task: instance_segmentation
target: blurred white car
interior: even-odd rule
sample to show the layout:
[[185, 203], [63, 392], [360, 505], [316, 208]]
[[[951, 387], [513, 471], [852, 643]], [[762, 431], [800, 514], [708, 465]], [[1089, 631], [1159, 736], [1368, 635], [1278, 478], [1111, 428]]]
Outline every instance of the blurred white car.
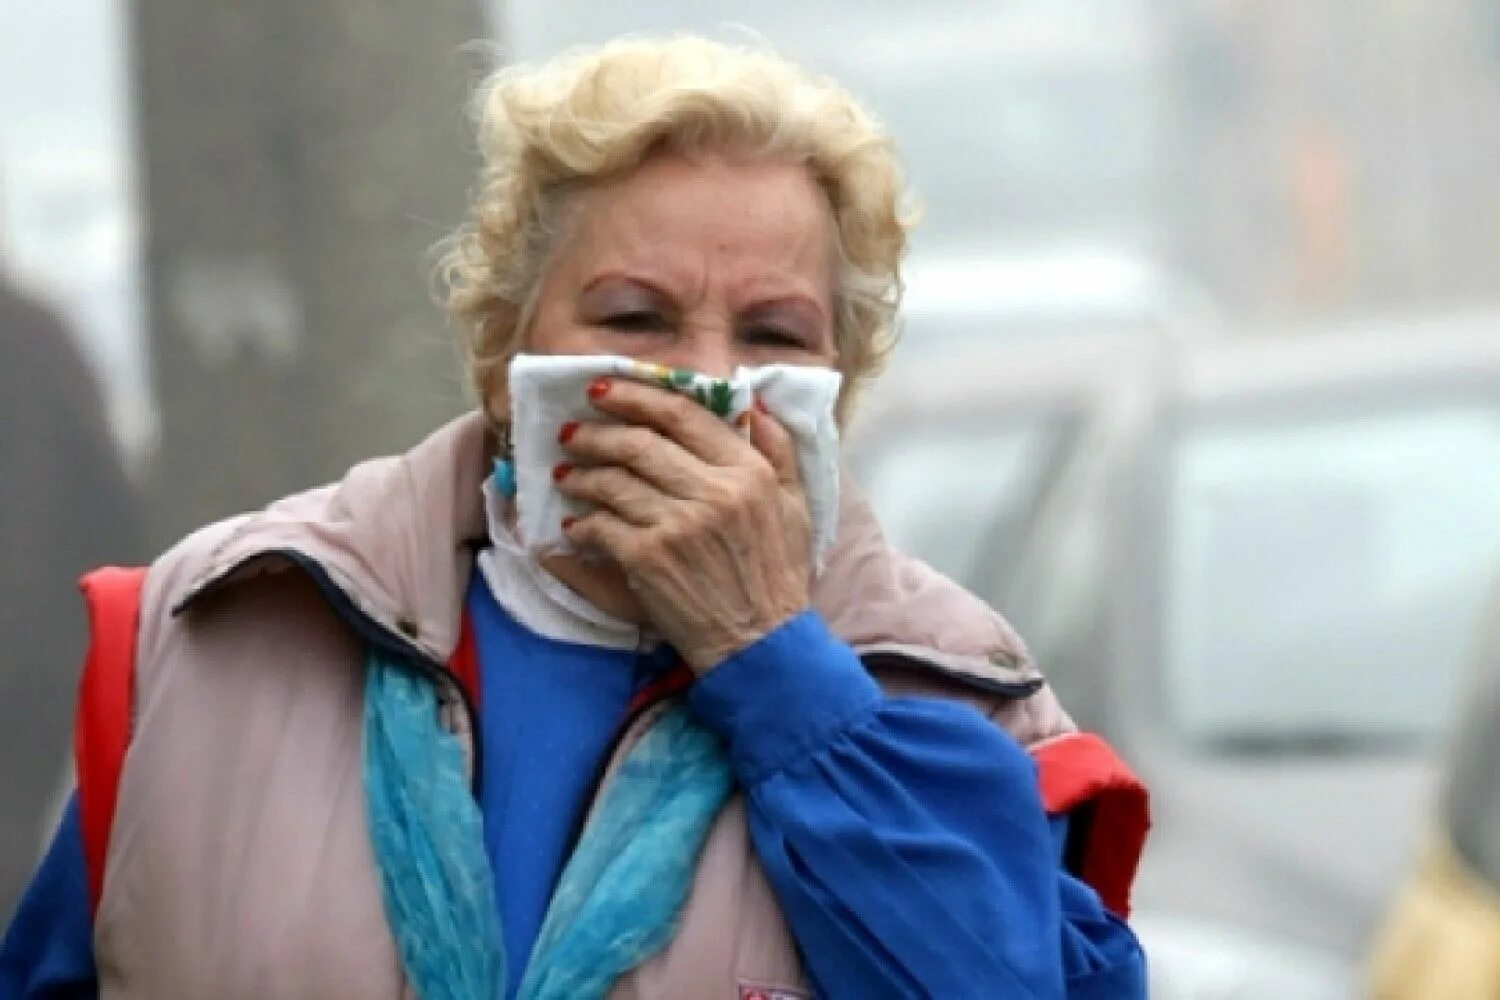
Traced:
[[[1138, 883], [1137, 902], [1159, 996], [1354, 996], [1358, 962], [1415, 841], [1435, 777], [1434, 748], [1444, 738], [1460, 669], [1500, 548], [1500, 348], [1495, 317], [1483, 315], [1253, 340], [1169, 341], [1122, 337], [965, 353], [931, 366], [897, 365], [850, 450], [851, 461], [895, 541], [965, 582], [1010, 616], [1079, 723], [1108, 736], [1153, 788], [1155, 827]], [[1301, 993], [1265, 986], [1270, 975], [1306, 984]]]
[[966, 253], [916, 254], [904, 268], [902, 356], [913, 360], [968, 351], [998, 343], [1080, 336], [1194, 338], [1223, 336], [1229, 326], [1217, 304], [1204, 288], [1152, 259], [1118, 245], [1075, 243], [1041, 247], [993, 247]]

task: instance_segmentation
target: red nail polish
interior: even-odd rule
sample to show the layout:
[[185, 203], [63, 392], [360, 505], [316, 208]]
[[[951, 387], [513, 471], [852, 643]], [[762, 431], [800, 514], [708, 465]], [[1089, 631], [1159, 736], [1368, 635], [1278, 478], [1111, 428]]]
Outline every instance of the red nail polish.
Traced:
[[576, 433], [580, 425], [578, 421], [570, 421], [563, 424], [558, 433], [558, 439], [559, 443], [566, 445]]
[[771, 413], [761, 398], [757, 394], [754, 398], [754, 406], [756, 410], [762, 414], [768, 415]]
[[552, 471], [552, 477], [555, 483], [559, 482], [567, 476], [574, 468], [572, 464], [565, 462], [557, 464]]
[[577, 518], [572, 516], [562, 518], [561, 525], [562, 529], [566, 532], [577, 522]]
[[590, 400], [597, 401], [607, 394], [611, 385], [611, 380], [606, 377], [601, 376], [592, 380], [587, 387], [587, 394]]

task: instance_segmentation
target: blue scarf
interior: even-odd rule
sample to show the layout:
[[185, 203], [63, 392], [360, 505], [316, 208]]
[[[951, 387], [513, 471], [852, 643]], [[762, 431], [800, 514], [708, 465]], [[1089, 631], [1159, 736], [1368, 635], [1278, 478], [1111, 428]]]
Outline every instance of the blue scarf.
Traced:
[[[471, 793], [457, 739], [440, 726], [434, 685], [408, 668], [372, 652], [366, 663], [364, 777], [370, 830], [386, 913], [406, 973], [421, 1000], [497, 1000], [505, 980], [506, 960], [478, 805]], [[732, 773], [717, 737], [700, 725], [685, 704], [670, 705], [627, 755], [591, 817], [559, 881], [520, 985], [519, 1000], [585, 1000], [604, 996], [616, 978], [665, 946], [672, 936], [710, 825], [732, 789]]]

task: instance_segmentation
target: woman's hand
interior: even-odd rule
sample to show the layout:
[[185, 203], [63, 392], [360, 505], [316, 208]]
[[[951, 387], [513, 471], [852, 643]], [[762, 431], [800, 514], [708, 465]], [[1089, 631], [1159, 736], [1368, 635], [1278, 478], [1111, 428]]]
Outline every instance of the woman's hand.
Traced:
[[808, 607], [811, 572], [811, 526], [791, 437], [780, 423], [760, 409], [746, 413], [752, 431], [749, 441], [689, 397], [635, 381], [599, 379], [588, 390], [595, 407], [624, 424], [583, 423], [562, 428], [559, 438], [576, 463], [555, 470], [563, 494], [596, 505], [598, 509], [565, 525], [565, 533], [576, 547], [598, 549], [617, 562], [650, 620], [700, 675]]

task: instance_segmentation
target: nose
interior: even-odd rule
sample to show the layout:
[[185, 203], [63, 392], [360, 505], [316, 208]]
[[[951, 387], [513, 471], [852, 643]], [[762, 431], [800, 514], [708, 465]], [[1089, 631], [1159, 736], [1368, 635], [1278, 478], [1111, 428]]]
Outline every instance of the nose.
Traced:
[[741, 361], [736, 358], [732, 322], [726, 318], [716, 318], [709, 320], [700, 320], [685, 326], [680, 337], [656, 360], [671, 367], [687, 368], [715, 378], [728, 378]]

